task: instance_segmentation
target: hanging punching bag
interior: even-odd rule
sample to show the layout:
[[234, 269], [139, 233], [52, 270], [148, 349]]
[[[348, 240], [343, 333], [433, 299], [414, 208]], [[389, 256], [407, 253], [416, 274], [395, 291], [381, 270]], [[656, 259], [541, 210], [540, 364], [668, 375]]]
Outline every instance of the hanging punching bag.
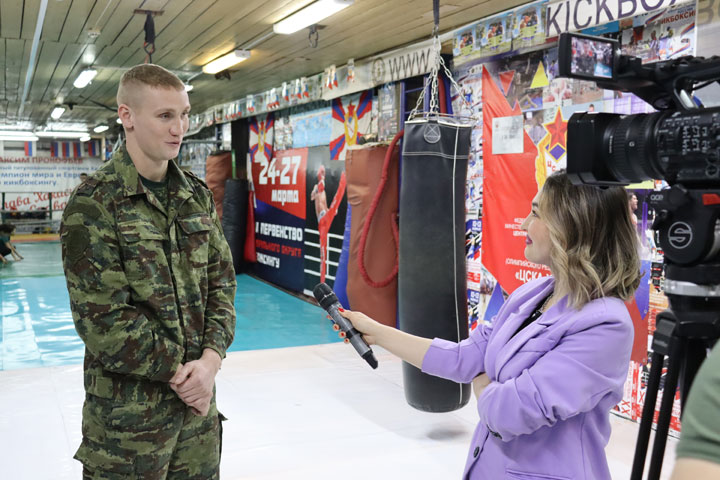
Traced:
[[[402, 331], [425, 338], [442, 338], [456, 343], [468, 337], [465, 249], [465, 212], [464, 201], [467, 166], [472, 125], [462, 123], [451, 117], [429, 116], [424, 118], [411, 119], [406, 122], [401, 167], [399, 268], [398, 285], [399, 327]], [[469, 384], [464, 385], [422, 373], [419, 369], [407, 363], [403, 363], [404, 390], [407, 402], [419, 410], [431, 412], [446, 412], [460, 408], [469, 400], [471, 389]]]

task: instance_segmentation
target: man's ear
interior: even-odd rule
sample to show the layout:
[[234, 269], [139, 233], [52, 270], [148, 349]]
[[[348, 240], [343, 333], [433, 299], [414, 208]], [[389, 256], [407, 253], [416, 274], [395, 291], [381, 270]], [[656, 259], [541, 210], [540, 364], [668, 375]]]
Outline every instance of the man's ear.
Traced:
[[132, 111], [129, 106], [125, 104], [121, 104], [118, 108], [118, 115], [122, 123], [123, 127], [127, 130], [133, 129], [133, 118], [134, 116]]

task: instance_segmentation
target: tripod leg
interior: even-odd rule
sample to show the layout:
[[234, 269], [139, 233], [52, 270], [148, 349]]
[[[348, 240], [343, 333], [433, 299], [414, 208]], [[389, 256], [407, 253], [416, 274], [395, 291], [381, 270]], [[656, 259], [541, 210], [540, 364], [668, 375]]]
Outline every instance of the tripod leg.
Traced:
[[661, 378], [663, 364], [665, 356], [661, 353], [653, 352], [651, 359], [651, 365], [645, 399], [638, 435], [634, 457], [631, 476], [631, 480], [642, 480], [642, 478], [653, 420], [660, 378]]
[[695, 340], [688, 341], [683, 364], [681, 365], [680, 378], [681, 408], [684, 408], [692, 383], [699, 369], [707, 355], [707, 349], [708, 345], [706, 340]]
[[686, 352], [687, 339], [675, 337], [670, 343], [669, 364], [666, 379], [663, 388], [663, 396], [659, 413], [655, 438], [648, 475], [648, 480], [658, 480], [660, 476], [669, 427], [678, 379], [680, 368]]

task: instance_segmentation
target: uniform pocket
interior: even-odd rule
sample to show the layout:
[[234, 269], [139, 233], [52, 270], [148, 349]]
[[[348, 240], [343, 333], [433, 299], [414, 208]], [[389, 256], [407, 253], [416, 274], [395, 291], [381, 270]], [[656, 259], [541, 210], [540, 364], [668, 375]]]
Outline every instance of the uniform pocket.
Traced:
[[131, 452], [109, 447], [99, 444], [84, 438], [74, 457], [90, 470], [96, 473], [102, 472], [105, 478], [109, 480], [126, 480], [134, 478], [134, 465], [135, 457]]
[[167, 260], [164, 246], [166, 237], [160, 229], [150, 222], [141, 220], [119, 223], [118, 230], [121, 243], [121, 253], [124, 271], [132, 289], [136, 292], [136, 300], [143, 301], [154, 295], [162, 296], [168, 292], [158, 292], [158, 287], [167, 289], [167, 283], [162, 279], [168, 279]]
[[527, 472], [523, 472], [515, 470], [506, 469], [506, 478], [513, 480], [571, 480], [569, 477]]
[[180, 246], [184, 254], [190, 261], [194, 268], [203, 268], [207, 267], [208, 259], [209, 236], [211, 231], [214, 227], [211, 217], [205, 213], [199, 213], [176, 219], [182, 232], [180, 239]]

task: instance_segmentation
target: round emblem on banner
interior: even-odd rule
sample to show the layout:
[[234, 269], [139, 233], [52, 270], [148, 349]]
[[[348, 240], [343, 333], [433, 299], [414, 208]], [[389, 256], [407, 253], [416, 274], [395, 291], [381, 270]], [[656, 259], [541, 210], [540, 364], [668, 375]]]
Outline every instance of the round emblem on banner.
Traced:
[[438, 142], [441, 138], [440, 128], [438, 124], [428, 123], [424, 129], [423, 135], [426, 142], [433, 144]]
[[373, 62], [371, 68], [372, 81], [376, 85], [384, 83], [385, 73], [385, 66], [384, 61], [381, 57], [377, 57]]

